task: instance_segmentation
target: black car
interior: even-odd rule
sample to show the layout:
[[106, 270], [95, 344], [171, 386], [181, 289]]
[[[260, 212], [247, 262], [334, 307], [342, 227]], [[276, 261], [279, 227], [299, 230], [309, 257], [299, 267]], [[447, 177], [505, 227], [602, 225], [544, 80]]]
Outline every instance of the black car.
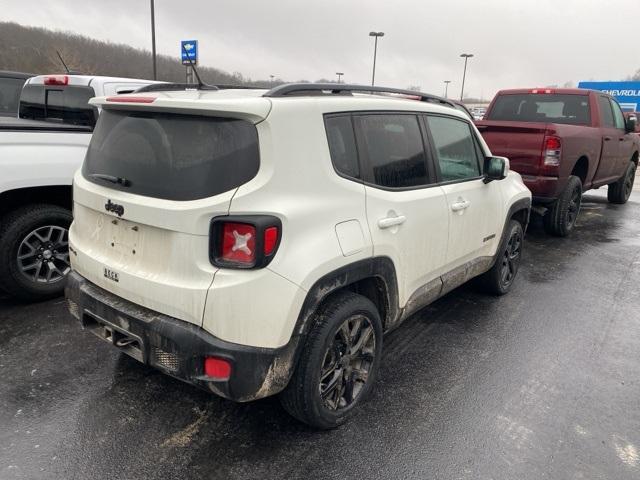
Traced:
[[21, 72], [4, 71], [0, 70], [0, 116], [6, 116], [15, 117], [18, 113], [19, 101], [22, 88], [27, 79], [35, 75]]

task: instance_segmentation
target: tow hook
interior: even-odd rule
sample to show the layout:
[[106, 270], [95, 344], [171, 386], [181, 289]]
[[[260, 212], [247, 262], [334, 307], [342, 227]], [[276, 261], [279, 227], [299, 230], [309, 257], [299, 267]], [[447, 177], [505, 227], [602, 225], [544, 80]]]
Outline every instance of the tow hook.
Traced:
[[125, 347], [137, 342], [137, 339], [129, 337], [125, 337], [125, 338], [118, 339], [114, 344], [118, 347]]

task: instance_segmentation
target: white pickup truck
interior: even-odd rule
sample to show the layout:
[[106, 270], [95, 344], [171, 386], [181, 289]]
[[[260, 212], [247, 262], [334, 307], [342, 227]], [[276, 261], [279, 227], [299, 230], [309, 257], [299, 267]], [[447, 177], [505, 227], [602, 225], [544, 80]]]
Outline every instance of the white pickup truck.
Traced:
[[149, 80], [73, 75], [48, 75], [33, 77], [26, 82], [20, 98], [20, 118], [0, 118], [0, 289], [14, 297], [29, 301], [45, 299], [62, 293], [69, 268], [68, 229], [72, 219], [72, 194], [71, 189], [73, 174], [82, 164], [99, 111], [87, 103], [91, 97], [127, 93], [155, 82]]

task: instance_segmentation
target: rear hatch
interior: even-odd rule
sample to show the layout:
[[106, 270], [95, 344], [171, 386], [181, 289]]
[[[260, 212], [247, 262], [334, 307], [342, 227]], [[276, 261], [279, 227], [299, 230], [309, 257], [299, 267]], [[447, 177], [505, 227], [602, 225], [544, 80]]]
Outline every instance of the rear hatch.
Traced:
[[509, 158], [511, 168], [522, 174], [537, 175], [540, 167], [544, 138], [547, 131], [547, 125], [543, 123], [510, 122], [485, 120], [476, 122], [477, 127], [488, 145], [493, 155], [502, 156]]
[[228, 214], [231, 199], [237, 188], [255, 176], [259, 167], [259, 150], [255, 120], [241, 119], [236, 111], [232, 116], [205, 116], [192, 109], [186, 114], [145, 109], [137, 110], [104, 108], [97, 125], [82, 170], [76, 174], [74, 185], [74, 220], [70, 234], [72, 268], [91, 282], [121, 297], [155, 311], [196, 324], [201, 325], [206, 296], [216, 271], [209, 259], [209, 228], [212, 217]]

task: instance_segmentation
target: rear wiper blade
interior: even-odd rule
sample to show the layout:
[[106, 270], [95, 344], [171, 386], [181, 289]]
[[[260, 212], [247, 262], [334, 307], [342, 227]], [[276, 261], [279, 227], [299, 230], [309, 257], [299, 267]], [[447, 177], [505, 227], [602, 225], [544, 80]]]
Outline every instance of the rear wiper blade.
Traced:
[[106, 174], [90, 174], [89, 176], [94, 179], [104, 180], [115, 184], [119, 184], [125, 187], [131, 186], [131, 182], [127, 179]]

